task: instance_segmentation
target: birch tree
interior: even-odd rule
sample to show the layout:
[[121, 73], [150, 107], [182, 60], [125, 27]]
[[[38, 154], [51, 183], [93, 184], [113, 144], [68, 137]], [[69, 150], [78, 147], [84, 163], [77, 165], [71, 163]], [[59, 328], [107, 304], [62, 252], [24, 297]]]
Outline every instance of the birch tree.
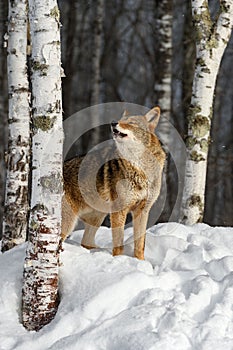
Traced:
[[233, 0], [220, 0], [219, 12], [216, 19], [212, 20], [209, 12], [208, 1], [204, 0], [192, 0], [192, 16], [196, 34], [196, 61], [192, 92], [191, 104], [189, 109], [188, 122], [188, 135], [187, 140], [188, 158], [186, 164], [186, 172], [181, 217], [181, 222], [188, 224], [192, 224], [202, 221], [204, 210], [204, 198], [206, 177], [208, 148], [209, 148], [213, 100], [216, 80], [221, 61], [223, 55], [231, 34], [233, 23]]
[[0, 99], [0, 237], [2, 237], [2, 230], [3, 214], [4, 202], [5, 180], [5, 173], [6, 167], [5, 169], [4, 155], [7, 148], [7, 139], [6, 135], [8, 134], [7, 123], [7, 82], [6, 69], [7, 71], [6, 64], [6, 50], [5, 45], [4, 38], [6, 31], [6, 25], [3, 19], [7, 18], [7, 5], [6, 1], [1, 1], [0, 4], [0, 92], [1, 90]]
[[60, 242], [62, 184], [62, 151], [63, 141], [61, 95], [60, 33], [59, 12], [56, 0], [39, 1], [35, 0], [29, 0], [29, 18], [31, 31], [32, 53], [31, 63], [32, 69], [32, 112], [33, 128], [32, 151], [32, 181], [31, 208], [29, 224], [29, 238], [24, 267], [24, 273], [22, 317], [24, 326], [29, 330], [38, 330], [51, 321], [56, 312], [58, 304], [58, 273]]
[[30, 97], [27, 70], [27, 0], [16, 0], [14, 1], [9, 1], [8, 28], [7, 68], [8, 74], [9, 118], [8, 116], [9, 132], [8, 150], [6, 160], [7, 172], [5, 198], [5, 210], [3, 224], [3, 228], [2, 251], [5, 251], [20, 243], [24, 242], [26, 238], [28, 209], [28, 185], [29, 163], [30, 141], [30, 110], [29, 101]]

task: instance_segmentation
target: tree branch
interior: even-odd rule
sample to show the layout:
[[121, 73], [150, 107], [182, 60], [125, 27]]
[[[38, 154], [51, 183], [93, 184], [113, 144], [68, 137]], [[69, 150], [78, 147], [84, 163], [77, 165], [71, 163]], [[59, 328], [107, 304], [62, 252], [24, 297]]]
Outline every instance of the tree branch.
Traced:
[[207, 0], [192, 0], [192, 18], [194, 26], [195, 26], [197, 38], [197, 43], [199, 43], [202, 41], [206, 42], [210, 36], [211, 34], [212, 25], [213, 25], [210, 15], [209, 9], [208, 2]]
[[216, 24], [216, 33], [215, 31], [216, 38], [221, 37], [222, 41], [228, 41], [229, 38], [231, 34], [231, 31], [233, 27], [233, 0], [220, 0], [220, 11]]

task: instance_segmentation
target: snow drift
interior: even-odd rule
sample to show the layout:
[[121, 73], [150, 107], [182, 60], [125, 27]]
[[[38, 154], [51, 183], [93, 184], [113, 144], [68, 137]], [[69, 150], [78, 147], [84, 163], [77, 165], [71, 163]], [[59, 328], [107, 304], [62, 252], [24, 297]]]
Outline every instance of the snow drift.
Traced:
[[111, 256], [111, 229], [101, 228], [97, 234], [97, 244], [106, 247], [91, 252], [79, 246], [82, 232], [76, 231], [64, 246], [64, 251], [61, 255], [62, 265], [60, 271], [60, 294], [61, 300], [55, 320], [38, 332], [27, 332], [20, 322], [22, 276], [25, 251], [25, 244], [0, 255], [1, 284], [0, 289], [0, 350], [64, 350], [120, 350], [172, 350], [201, 349], [206, 350], [233, 349], [233, 228], [212, 228], [204, 224], [199, 224], [189, 227], [174, 223], [156, 225], [148, 230], [145, 251], [146, 261], [140, 261], [131, 257], [133, 249], [132, 229], [126, 229], [126, 255], [117, 257]]

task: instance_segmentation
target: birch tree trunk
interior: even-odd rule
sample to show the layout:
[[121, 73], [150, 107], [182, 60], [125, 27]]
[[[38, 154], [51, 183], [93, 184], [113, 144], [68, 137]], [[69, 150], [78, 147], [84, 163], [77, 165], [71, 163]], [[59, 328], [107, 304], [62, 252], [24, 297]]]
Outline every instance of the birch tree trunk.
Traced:
[[204, 200], [208, 150], [209, 146], [214, 93], [216, 80], [222, 57], [230, 37], [233, 24], [233, 0], [220, 1], [220, 6], [219, 13], [216, 20], [212, 21], [210, 15], [207, 0], [192, 0], [192, 15], [196, 33], [196, 62], [192, 92], [191, 104], [189, 109], [188, 122], [188, 135], [187, 140], [188, 158], [186, 164], [186, 173], [181, 215], [181, 222], [188, 224], [193, 224], [202, 221], [204, 210]]
[[0, 92], [1, 90], [0, 99], [0, 237], [2, 237], [3, 210], [4, 206], [5, 179], [5, 175], [6, 169], [4, 159], [5, 151], [7, 148], [7, 139], [6, 135], [8, 135], [7, 120], [7, 74], [6, 76], [7, 67], [6, 60], [7, 62], [6, 50], [4, 41], [4, 37], [7, 30], [5, 20], [7, 17], [7, 5], [6, 1], [1, 1], [0, 4]]
[[2, 250], [3, 252], [25, 241], [27, 228], [28, 206], [28, 185], [29, 163], [30, 141], [30, 110], [29, 101], [30, 97], [27, 70], [27, 0], [16, 0], [13, 2], [9, 0], [8, 33], [8, 47], [7, 51], [8, 55], [7, 59], [8, 75], [9, 117], [8, 116], [9, 130], [9, 134], [8, 149], [6, 161], [7, 170], [5, 200], [5, 210], [3, 222], [3, 229]]
[[23, 300], [23, 324], [29, 330], [38, 330], [53, 319], [58, 306], [58, 274], [60, 243], [61, 213], [62, 179], [62, 152], [63, 140], [61, 94], [61, 69], [60, 46], [60, 34], [59, 11], [56, 0], [39, 1], [35, 0], [29, 0], [29, 16], [32, 46], [32, 108], [33, 116], [32, 163], [32, 181], [31, 210], [29, 224], [29, 240], [26, 255], [24, 269]]

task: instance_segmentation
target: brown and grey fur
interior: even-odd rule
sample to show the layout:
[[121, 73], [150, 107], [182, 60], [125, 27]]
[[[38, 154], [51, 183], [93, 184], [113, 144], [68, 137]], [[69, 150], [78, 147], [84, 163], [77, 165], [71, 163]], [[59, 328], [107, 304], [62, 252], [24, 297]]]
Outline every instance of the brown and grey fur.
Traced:
[[[159, 196], [161, 185], [161, 180], [165, 159], [165, 154], [158, 139], [154, 134], [154, 130], [159, 120], [160, 112], [159, 107], [155, 107], [144, 116], [130, 116], [125, 113], [118, 123], [112, 123], [113, 138], [117, 147], [107, 147], [102, 150], [91, 152], [85, 157], [72, 159], [64, 163], [64, 193], [62, 207], [62, 236], [63, 240], [71, 233], [78, 217], [85, 223], [85, 230], [82, 241], [82, 246], [90, 249], [95, 247], [95, 234], [107, 214], [110, 213], [113, 244], [113, 255], [119, 255], [123, 253], [124, 226], [127, 214], [132, 212], [134, 233], [134, 256], [140, 259], [144, 259], [144, 251], [146, 228], [149, 212], [153, 204]], [[106, 156], [107, 162], [102, 161]]]

